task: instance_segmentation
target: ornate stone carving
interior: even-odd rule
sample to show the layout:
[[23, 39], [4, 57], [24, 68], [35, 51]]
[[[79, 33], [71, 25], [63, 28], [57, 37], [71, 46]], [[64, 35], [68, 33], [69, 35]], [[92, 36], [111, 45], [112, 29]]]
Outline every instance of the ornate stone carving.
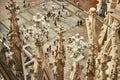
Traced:
[[12, 0], [11, 0], [8, 2], [8, 6], [6, 6], [6, 9], [9, 10], [11, 15], [9, 19], [10, 21], [10, 30], [8, 34], [10, 46], [10, 49], [13, 53], [14, 51], [13, 57], [15, 60], [16, 65], [15, 63], [14, 66], [11, 68], [13, 68], [15, 73], [16, 73], [16, 79], [23, 80], [25, 80], [24, 71], [24, 66], [22, 57], [23, 57], [22, 53], [22, 49], [23, 41], [20, 34], [19, 29], [19, 27], [17, 23], [18, 18], [16, 18], [17, 11], [19, 11], [19, 7], [15, 4], [17, 3]]

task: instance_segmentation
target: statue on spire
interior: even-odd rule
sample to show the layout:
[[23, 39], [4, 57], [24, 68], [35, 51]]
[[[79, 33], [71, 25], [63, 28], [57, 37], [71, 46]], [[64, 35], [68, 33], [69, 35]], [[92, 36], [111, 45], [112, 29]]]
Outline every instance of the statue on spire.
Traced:
[[55, 56], [56, 61], [57, 71], [58, 75], [58, 79], [56, 80], [64, 80], [64, 73], [65, 59], [65, 52], [63, 44], [64, 39], [63, 41], [63, 27], [62, 26], [58, 26], [58, 28], [56, 29], [58, 36], [57, 43], [58, 41], [56, 48], [56, 58]]
[[15, 4], [17, 3], [12, 0], [9, 1], [7, 6], [5, 6], [8, 11], [9, 9], [9, 11], [11, 15], [9, 19], [10, 21], [10, 30], [8, 34], [8, 38], [9, 42], [10, 45], [9, 45], [11, 52], [15, 53], [13, 55], [14, 60], [15, 58], [15, 63], [12, 68], [14, 68], [14, 69], [16, 72], [15, 76], [16, 74], [16, 79], [23, 80], [25, 80], [24, 70], [24, 66], [23, 62], [24, 64], [22, 57], [23, 59], [23, 53], [22, 55], [23, 52], [22, 51], [23, 41], [20, 34], [19, 29], [19, 27], [17, 23], [17, 20], [19, 20], [17, 17], [16, 19], [17, 11], [19, 11], [20, 8], [18, 8], [20, 7]]

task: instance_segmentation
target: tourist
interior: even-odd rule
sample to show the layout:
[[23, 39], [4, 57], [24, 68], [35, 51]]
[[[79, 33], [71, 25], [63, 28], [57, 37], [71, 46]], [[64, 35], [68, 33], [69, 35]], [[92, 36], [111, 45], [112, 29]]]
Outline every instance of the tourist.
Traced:
[[46, 34], [46, 38], [48, 42], [48, 34]]
[[26, 40], [28, 40], [29, 36], [29, 32], [28, 34], [26, 31], [24, 35]]
[[28, 7], [30, 7], [30, 3], [28, 3]]
[[23, 1], [23, 5], [24, 9], [26, 6], [25, 2], [26, 4], [25, 0]]
[[49, 56], [47, 52], [45, 53], [45, 57], [49, 62]]
[[60, 9], [58, 12], [58, 15], [61, 15]]
[[23, 34], [24, 36], [27, 31], [26, 27], [23, 23], [23, 28], [21, 30], [22, 36]]
[[70, 38], [68, 38], [68, 43], [72, 43], [72, 39]]
[[80, 21], [78, 19], [77, 22], [77, 26], [79, 26]]
[[44, 2], [42, 5], [43, 10], [44, 9], [46, 9], [46, 4]]
[[51, 45], [49, 45], [49, 49], [51, 52]]
[[48, 19], [51, 15], [51, 12], [49, 11], [47, 14]]
[[6, 40], [5, 36], [3, 35], [2, 39], [2, 43], [3, 45]]
[[47, 52], [50, 53], [51, 53], [51, 45], [49, 45], [48, 49], [47, 47]]
[[44, 16], [44, 20], [46, 21], [46, 16]]
[[46, 51], [49, 52], [49, 48], [47, 48]]
[[62, 6], [62, 11], [64, 11], [65, 7], [63, 3]]
[[57, 23], [55, 19], [54, 24], [57, 28]]
[[81, 26], [83, 24], [82, 20], [80, 20], [79, 23]]
[[53, 20], [55, 19], [55, 15], [57, 14], [53, 13], [52, 12], [51, 18], [52, 16]]
[[54, 51], [52, 50], [51, 52], [54, 57]]
[[56, 46], [57, 42], [56, 38], [53, 42], [53, 45]]
[[[60, 21], [60, 18], [59, 18], [61, 16], [57, 15], [55, 16], [55, 18], [57, 21]], [[62, 15], [61, 15], [62, 16]]]

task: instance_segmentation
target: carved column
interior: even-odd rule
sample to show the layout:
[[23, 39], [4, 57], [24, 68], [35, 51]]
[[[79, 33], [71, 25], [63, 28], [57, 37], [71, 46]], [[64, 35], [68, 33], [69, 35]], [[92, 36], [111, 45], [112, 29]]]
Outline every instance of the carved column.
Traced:
[[34, 57], [34, 62], [33, 69], [32, 76], [31, 80], [44, 80], [43, 77], [43, 67], [44, 61], [43, 50], [42, 45], [40, 41], [36, 40], [35, 44], [37, 47], [38, 53], [35, 52], [33, 55], [34, 56], [33, 59]]
[[23, 56], [22, 51], [23, 41], [21, 37], [21, 35], [19, 31], [19, 27], [17, 21], [20, 19], [16, 18], [17, 12], [19, 9], [19, 7], [15, 4], [17, 3], [12, 0], [11, 0], [8, 2], [8, 6], [6, 6], [6, 9], [9, 10], [11, 15], [9, 19], [10, 21], [10, 30], [8, 34], [9, 41], [10, 45], [10, 49], [13, 53], [14, 51], [13, 57], [15, 60], [15, 65], [13, 65], [15, 70], [16, 70], [16, 79], [21, 80], [25, 80], [25, 76], [26, 78], [24, 71], [24, 67]]
[[88, 19], [87, 17], [86, 20], [86, 24], [88, 36], [89, 44], [94, 44], [94, 42], [97, 46], [98, 44], [98, 40], [97, 35], [95, 30], [96, 16], [96, 9], [94, 8], [90, 8], [89, 13]]
[[33, 30], [33, 36], [35, 39], [35, 45], [37, 48], [34, 54], [34, 65], [33, 69], [32, 78], [31, 80], [44, 80], [43, 77], [43, 70], [44, 58], [43, 47], [42, 49], [43, 45], [43, 38], [42, 40], [43, 34], [42, 36], [43, 33], [41, 29], [40, 22], [40, 15], [38, 12], [37, 15], [33, 16], [34, 25]]
[[57, 30], [58, 37], [58, 41], [56, 51], [56, 58], [55, 56], [56, 64], [57, 68], [58, 78], [57, 80], [64, 80], [64, 73], [65, 59], [65, 52], [63, 42], [63, 27], [59, 26]]
[[[118, 35], [118, 30], [120, 27], [119, 26], [119, 22], [116, 20], [115, 19], [111, 25], [111, 29], [112, 39], [111, 38], [112, 42], [112, 51], [111, 55], [112, 57], [108, 70], [111, 70], [111, 73], [109, 75], [108, 80], [118, 80], [118, 70], [117, 69], [119, 61], [118, 63], [119, 56], [118, 51], [118, 43], [117, 39]], [[111, 67], [112, 67], [112, 68], [111, 69]]]
[[[108, 54], [105, 49], [102, 48], [101, 50], [102, 50], [98, 56], [96, 60], [96, 71], [95, 80], [106, 80], [107, 78], [106, 73], [107, 67], [108, 69], [107, 63], [110, 59], [108, 56]], [[104, 46], [104, 48], [105, 48], [105, 47]]]
[[81, 74], [82, 70], [81, 72], [81, 67], [79, 61], [73, 61], [70, 71], [70, 76], [69, 80], [78, 80], [76, 79], [80, 78]]
[[35, 52], [33, 56], [34, 62], [33, 69], [31, 71], [32, 75], [31, 76], [31, 80], [44, 80], [43, 77], [43, 72], [42, 63], [42, 59], [38, 58], [38, 57]]
[[95, 24], [96, 18], [95, 17], [96, 13], [96, 9], [94, 8], [90, 8], [89, 12], [89, 16], [86, 20], [86, 24], [87, 28], [88, 36], [90, 46], [89, 49], [89, 53], [90, 55], [87, 61], [87, 74], [86, 72], [87, 76], [87, 80], [94, 80], [95, 74], [95, 59], [98, 52], [98, 40], [95, 30]]

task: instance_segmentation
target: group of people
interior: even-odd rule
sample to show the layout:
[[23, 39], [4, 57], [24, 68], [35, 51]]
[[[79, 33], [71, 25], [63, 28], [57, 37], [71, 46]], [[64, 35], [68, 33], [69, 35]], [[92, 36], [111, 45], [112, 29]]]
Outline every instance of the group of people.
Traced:
[[27, 5], [25, 0], [23, 0], [23, 5], [24, 9], [26, 6], [30, 7], [30, 3], [27, 3]]
[[60, 21], [60, 17], [62, 17], [61, 13], [60, 12], [59, 10], [58, 13], [58, 14], [53, 13], [55, 12], [49, 11], [47, 14], [47, 16], [45, 16], [45, 20], [47, 20], [49, 17], [49, 19], [53, 19], [55, 27], [56, 25], [57, 27], [57, 21]]
[[[65, 7], [62, 3], [61, 10], [58, 11], [57, 14], [54, 12], [55, 6], [52, 6], [53, 11], [52, 9], [52, 11], [48, 11], [45, 17], [45, 20], [47, 20], [48, 18], [51, 19], [49, 18], [53, 19], [54, 23], [54, 24], [57, 28], [58, 22], [59, 20], [60, 22], [60, 17], [63, 17], [62, 13], [65, 12], [66, 16], [70, 16], [70, 14], [68, 10], [65, 10]], [[81, 20], [77, 20], [77, 26], [83, 25], [83, 21]]]
[[[52, 51], [52, 46], [50, 44], [46, 49], [47, 54], [48, 53], [52, 53], [50, 54], [55, 55], [54, 53], [56, 52], [53, 50]], [[57, 40], [54, 40], [53, 42], [53, 46], [57, 46]]]
[[83, 25], [83, 21], [82, 20], [78, 20], [77, 22], [77, 26]]
[[[60, 18], [63, 17], [63, 12], [65, 12], [66, 16], [70, 16], [70, 15], [69, 11], [65, 9], [65, 5], [63, 4], [62, 3], [61, 8], [56, 14], [55, 9], [56, 9], [55, 5], [53, 5], [51, 6], [52, 10], [48, 11], [46, 9], [47, 13], [44, 17], [45, 21], [49, 21], [47, 20], [51, 19], [55, 22], [53, 23], [57, 28], [58, 22], [59, 20], [60, 22]], [[43, 3], [43, 6], [47, 8], [45, 3]], [[43, 7], [43, 9], [44, 9], [44, 8]]]
[[47, 18], [51, 18], [51, 19], [59, 21], [61, 19], [59, 18], [63, 16], [61, 15], [59, 10], [58, 13], [58, 14], [53, 13], [55, 12], [49, 11], [48, 12], [46, 18], [47, 20]]

